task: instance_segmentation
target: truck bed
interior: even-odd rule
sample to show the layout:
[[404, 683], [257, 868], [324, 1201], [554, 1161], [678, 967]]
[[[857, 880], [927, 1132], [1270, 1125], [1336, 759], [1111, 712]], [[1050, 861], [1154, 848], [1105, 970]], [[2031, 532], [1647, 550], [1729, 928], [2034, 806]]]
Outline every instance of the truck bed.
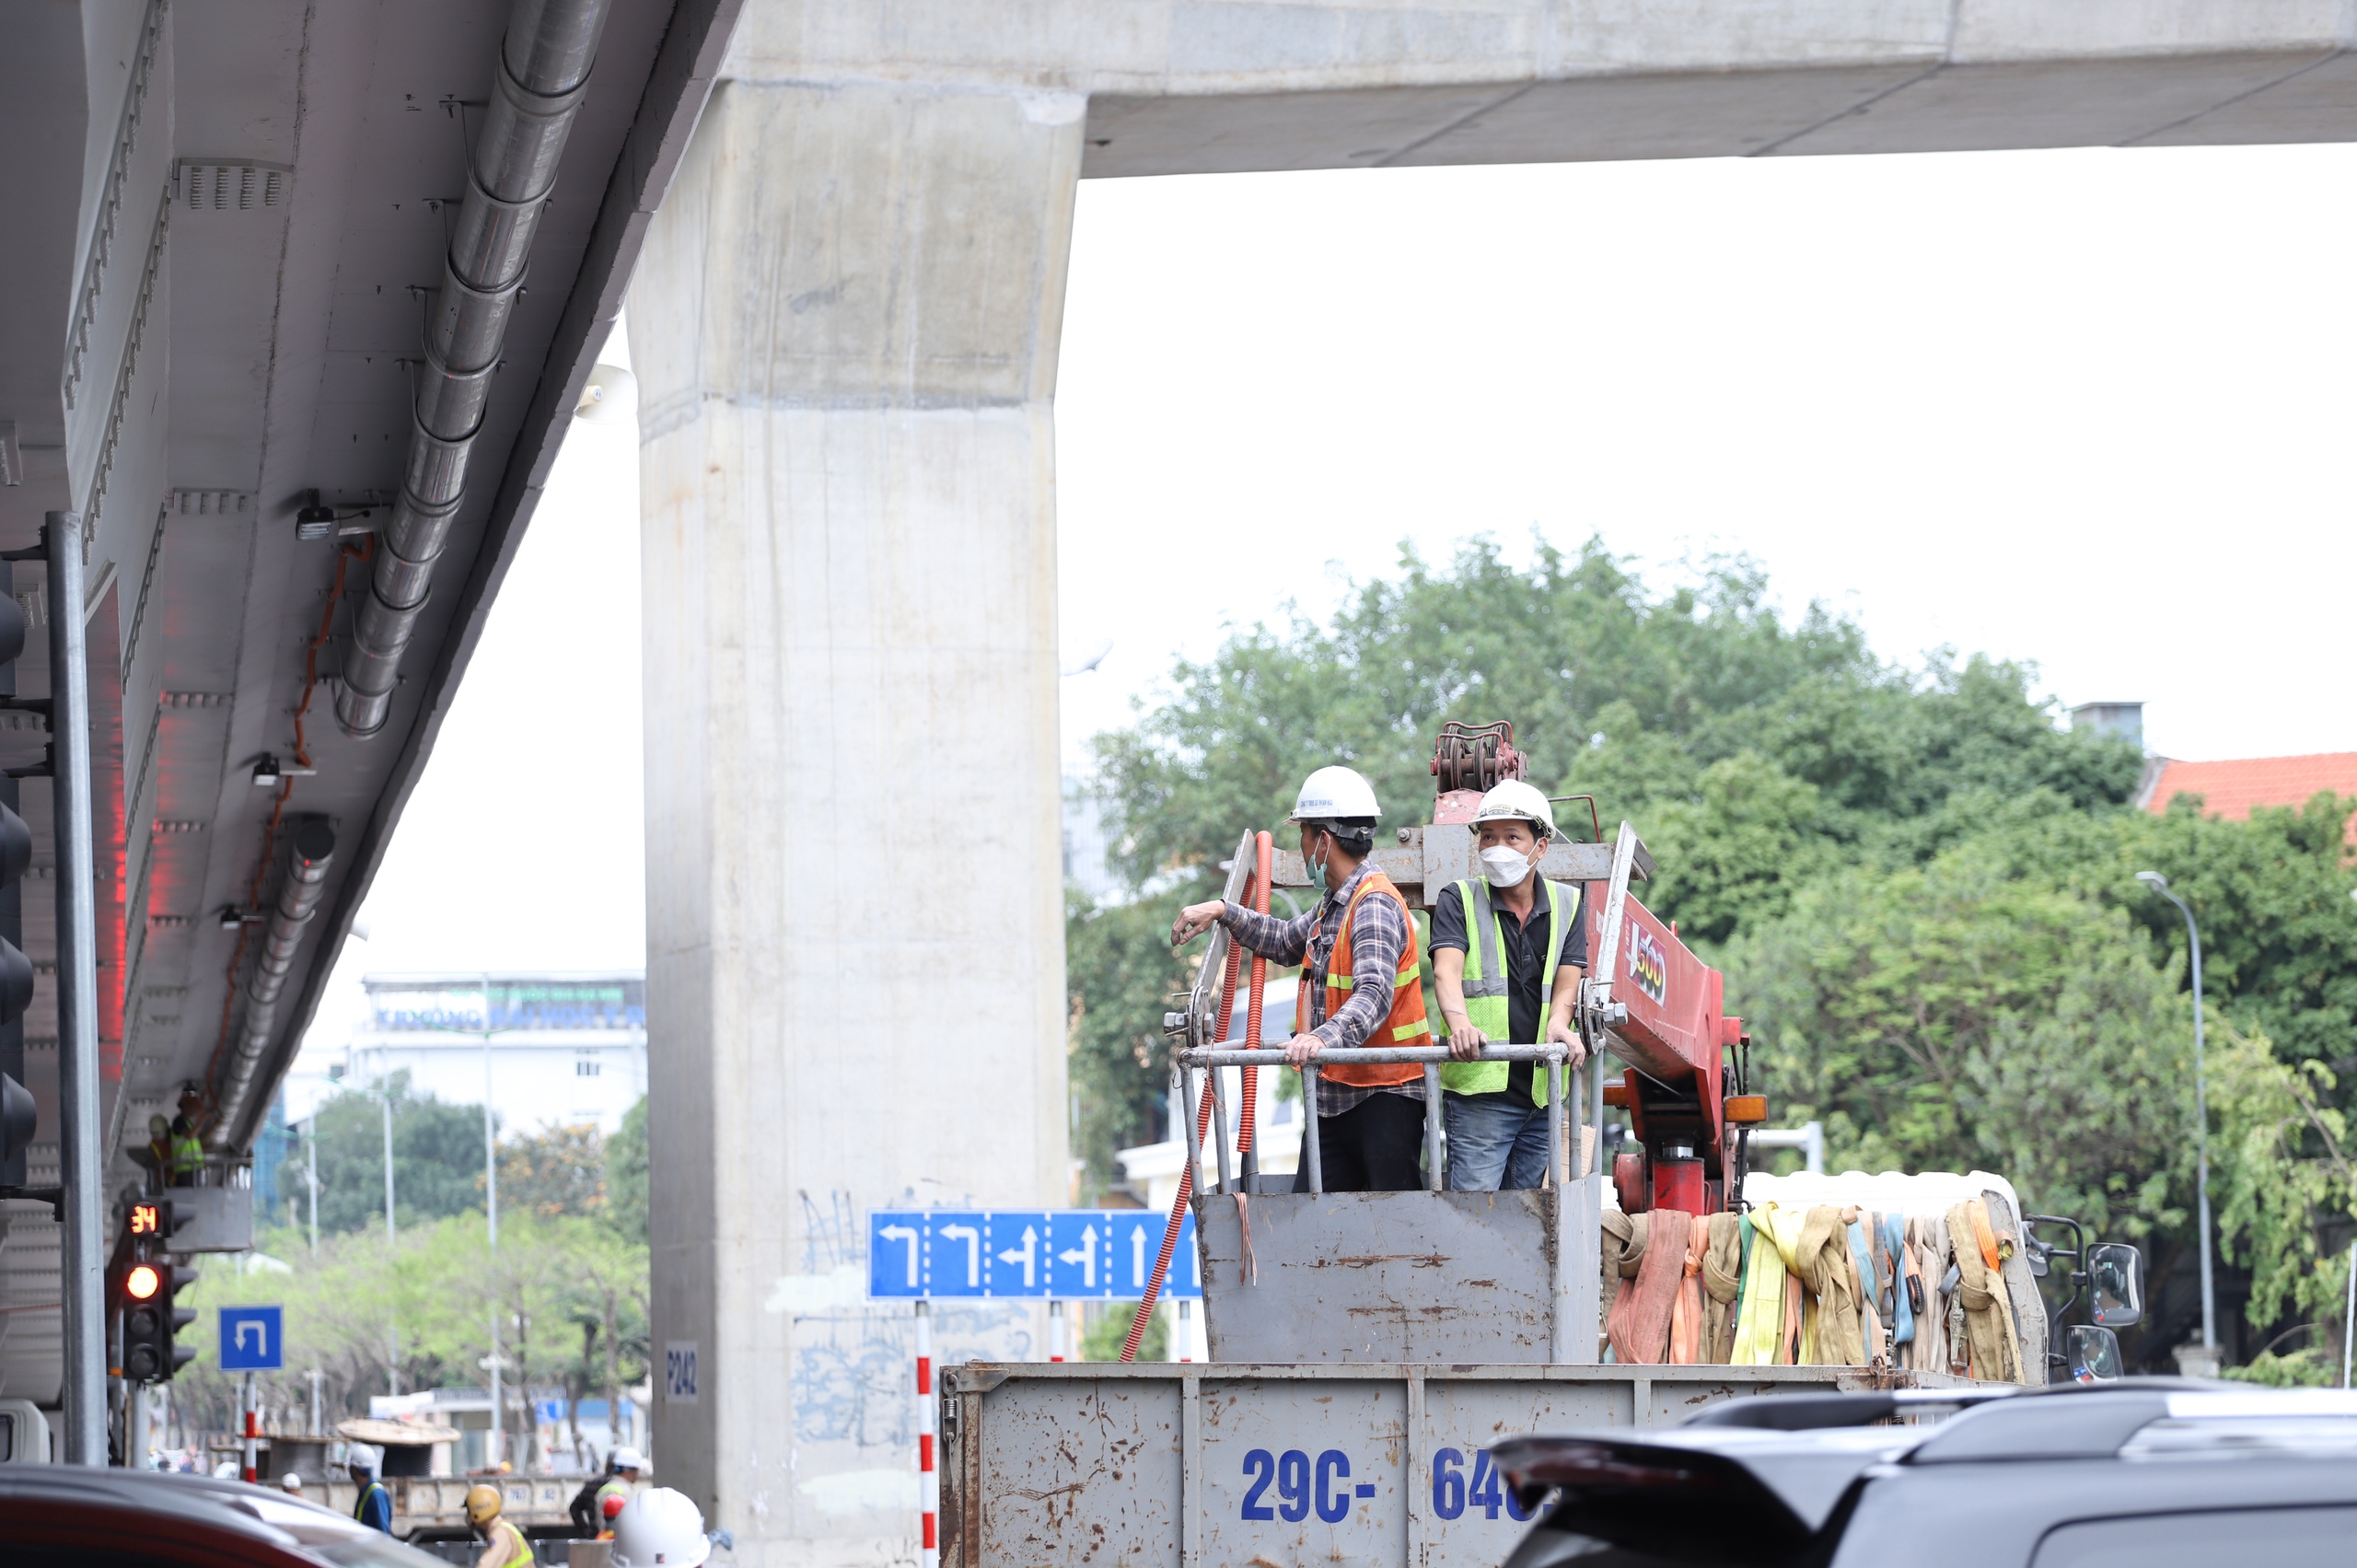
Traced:
[[943, 1568], [1289, 1568], [1308, 1562], [1399, 1565], [1403, 1568], [1493, 1568], [1510, 1551], [1527, 1517], [1506, 1493], [1488, 1458], [1488, 1446], [1511, 1434], [1572, 1428], [1667, 1424], [1714, 1400], [1783, 1389], [1962, 1386], [1959, 1379], [1841, 1367], [1510, 1365], [967, 1364], [941, 1373], [941, 1545]]

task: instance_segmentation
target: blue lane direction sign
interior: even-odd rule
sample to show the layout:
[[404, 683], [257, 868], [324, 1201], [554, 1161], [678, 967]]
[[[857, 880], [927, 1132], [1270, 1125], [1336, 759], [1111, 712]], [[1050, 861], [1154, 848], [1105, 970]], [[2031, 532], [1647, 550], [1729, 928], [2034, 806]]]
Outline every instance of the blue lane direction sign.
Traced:
[[[1135, 1300], [1142, 1298], [1161, 1245], [1167, 1216], [1136, 1210], [970, 1211], [871, 1211], [868, 1230], [871, 1298], [1023, 1298]], [[1202, 1293], [1192, 1216], [1186, 1216], [1163, 1293], [1167, 1296], [1200, 1299]]]
[[281, 1370], [284, 1365], [283, 1308], [278, 1306], [224, 1307], [219, 1308], [219, 1369], [229, 1372]]

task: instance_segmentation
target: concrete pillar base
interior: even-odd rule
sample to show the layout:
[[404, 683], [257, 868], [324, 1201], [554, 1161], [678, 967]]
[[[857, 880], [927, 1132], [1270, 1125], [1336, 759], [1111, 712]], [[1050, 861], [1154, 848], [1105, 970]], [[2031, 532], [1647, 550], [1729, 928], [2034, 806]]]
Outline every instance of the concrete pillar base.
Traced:
[[[916, 1434], [909, 1307], [865, 1302], [865, 1214], [878, 1206], [1039, 1206], [1068, 1201], [1053, 598], [1052, 387], [1083, 106], [1060, 95], [732, 81], [718, 89], [646, 245], [629, 314], [642, 395], [656, 1467], [737, 1537], [736, 1562], [849, 1565], [916, 1557]], [[979, 1302], [934, 1316], [937, 1358], [1047, 1356], [1043, 1307]]]

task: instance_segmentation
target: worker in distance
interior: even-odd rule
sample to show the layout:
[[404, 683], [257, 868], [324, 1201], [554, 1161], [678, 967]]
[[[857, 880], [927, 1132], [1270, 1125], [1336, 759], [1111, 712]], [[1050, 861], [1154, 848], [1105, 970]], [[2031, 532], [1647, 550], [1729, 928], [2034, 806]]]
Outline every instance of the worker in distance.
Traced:
[[[1175, 947], [1219, 924], [1239, 947], [1281, 964], [1303, 965], [1286, 1063], [1298, 1069], [1317, 1058], [1322, 1081], [1304, 1079], [1314, 1090], [1316, 1132], [1323, 1184], [1327, 1191], [1391, 1191], [1419, 1190], [1424, 1091], [1422, 1067], [1414, 1063], [1350, 1063], [1346, 1053], [1360, 1047], [1411, 1047], [1430, 1044], [1432, 1030], [1422, 1001], [1420, 937], [1397, 885], [1368, 861], [1380, 812], [1371, 785], [1348, 767], [1331, 766], [1316, 770], [1302, 785], [1289, 821], [1299, 826], [1301, 851], [1314, 885], [1327, 890], [1318, 907], [1287, 922], [1220, 899], [1182, 909], [1171, 930]], [[1295, 1191], [1308, 1191], [1306, 1157], [1296, 1171]]]
[[378, 1481], [377, 1472], [382, 1460], [381, 1450], [372, 1445], [352, 1443], [347, 1451], [347, 1469], [358, 1493], [353, 1516], [358, 1523], [389, 1535], [392, 1532], [392, 1501], [389, 1490]]
[[1570, 1068], [1581, 1064], [1586, 1052], [1572, 1023], [1587, 953], [1579, 888], [1547, 881], [1538, 870], [1556, 830], [1550, 805], [1538, 789], [1520, 780], [1506, 780], [1485, 793], [1470, 824], [1480, 876], [1445, 886], [1433, 900], [1431, 941], [1435, 993], [1452, 1061], [1442, 1067], [1448, 1190], [1538, 1189], [1545, 1175], [1548, 1146], [1547, 1078], [1539, 1063], [1475, 1061], [1486, 1043], [1566, 1045]]
[[644, 1458], [633, 1448], [623, 1445], [610, 1451], [604, 1472], [586, 1480], [567, 1508], [575, 1527], [586, 1534], [595, 1534], [601, 1518], [607, 1519], [633, 1496], [645, 1467]]
[[474, 1561], [474, 1568], [533, 1568], [535, 1558], [531, 1546], [515, 1524], [503, 1516], [504, 1499], [500, 1487], [480, 1483], [470, 1488], [464, 1497], [464, 1512], [469, 1526], [484, 1544]]

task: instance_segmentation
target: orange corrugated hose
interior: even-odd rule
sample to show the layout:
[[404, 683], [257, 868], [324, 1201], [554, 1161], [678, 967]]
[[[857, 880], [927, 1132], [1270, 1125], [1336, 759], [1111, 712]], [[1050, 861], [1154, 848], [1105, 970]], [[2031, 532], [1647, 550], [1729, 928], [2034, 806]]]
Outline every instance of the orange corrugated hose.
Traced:
[[[1260, 1050], [1267, 959], [1257, 953], [1252, 960], [1247, 1005], [1246, 1050]], [[1257, 1066], [1243, 1069], [1240, 1109], [1239, 1159], [1253, 1150], [1257, 1116]], [[1268, 831], [1258, 833], [1253, 906], [1260, 914], [1269, 914], [1272, 875], [1272, 841]]]
[[[1127, 1336], [1120, 1358], [1123, 1363], [1134, 1362], [1172, 1260], [1192, 1191], [1194, 1161], [1187, 1161], [1169, 1215], [1158, 1257]], [[1213, 1044], [1225, 1040], [1232, 1016], [1242, 949], [1231, 941], [1224, 970]], [[1213, 1104], [1213, 1082], [1208, 1074], [1197, 1113], [1199, 1147], [1209, 1139]], [[1248, 1010], [1248, 1020], [1258, 1020], [1258, 993]], [[1262, 834], [1261, 866], [1267, 865], [1266, 834]], [[1265, 889], [1266, 876], [1256, 873], [1254, 883]], [[1265, 907], [1268, 894], [1260, 892], [1258, 907]], [[1247, 902], [1253, 900], [1253, 888], [1247, 887]], [[1265, 961], [1256, 958], [1256, 970]]]
[[[354, 562], [366, 563], [374, 556], [375, 534], [367, 534], [356, 541], [339, 545], [332, 583], [318, 630], [307, 646], [305, 685], [294, 715], [294, 756], [298, 766], [311, 768], [304, 724], [318, 683], [318, 657], [330, 637], [335, 615], [343, 599], [348, 567]], [[214, 1102], [215, 1078], [222, 1054], [227, 1050], [242, 967], [249, 947], [251, 925], [242, 922], [226, 972], [226, 985], [216, 1047], [203, 1078], [204, 1118], [209, 1124], [218, 1109]], [[250, 886], [247, 911], [260, 912], [263, 885], [274, 862], [275, 840], [293, 785], [292, 776], [282, 778], [265, 830], [261, 854]]]

